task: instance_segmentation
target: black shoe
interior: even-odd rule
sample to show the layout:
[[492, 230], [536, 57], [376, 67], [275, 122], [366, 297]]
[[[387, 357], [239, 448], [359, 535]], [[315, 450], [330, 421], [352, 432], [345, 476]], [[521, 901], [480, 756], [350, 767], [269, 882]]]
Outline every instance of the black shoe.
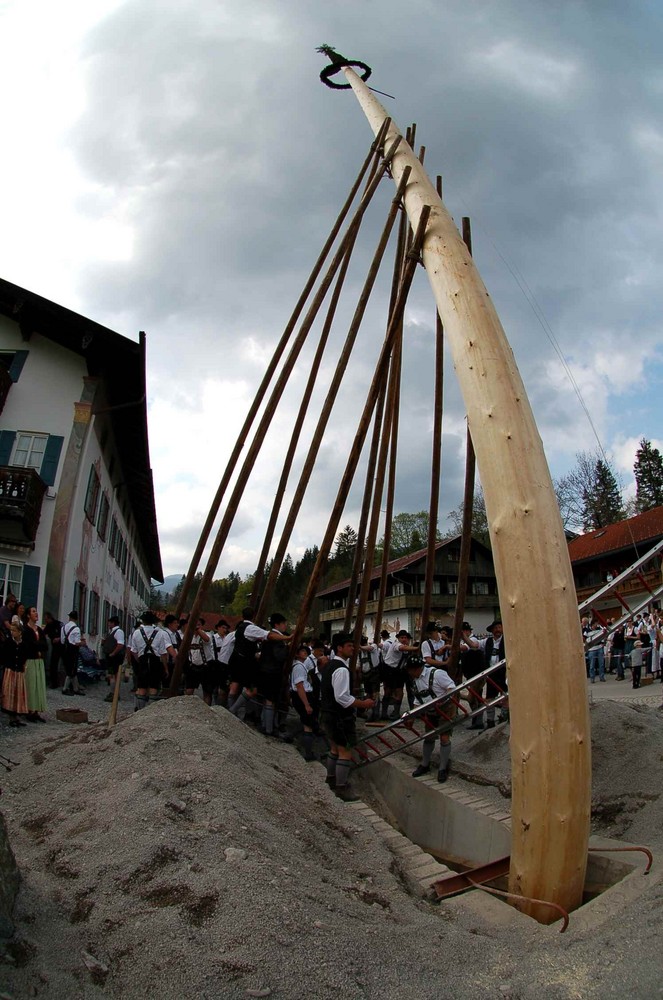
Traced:
[[331, 790], [336, 790], [336, 780], [335, 776], [326, 775], [325, 782]]
[[105, 702], [109, 702], [109, 703], [113, 701], [113, 693], [110, 693], [105, 696], [104, 701]]
[[62, 695], [67, 696], [73, 696], [75, 692], [71, 689], [63, 689], [62, 691]]
[[495, 721], [493, 720], [488, 720], [486, 723], [486, 729], [490, 729], [495, 728]]
[[72, 692], [76, 695], [80, 696], [84, 696], [87, 694], [86, 693], [83, 689], [79, 689], [79, 690]]
[[471, 724], [468, 728], [471, 730], [483, 730], [484, 727], [482, 722], [478, 722], [474, 719]]
[[360, 796], [353, 791], [350, 786], [346, 784], [347, 785], [335, 789], [335, 793], [338, 798], [345, 802], [353, 802], [360, 801]]
[[412, 776], [416, 778], [428, 773], [430, 769], [428, 766], [421, 764], [412, 772]]
[[447, 781], [449, 774], [449, 767], [439, 770], [437, 776], [437, 780], [439, 783], [443, 783]]

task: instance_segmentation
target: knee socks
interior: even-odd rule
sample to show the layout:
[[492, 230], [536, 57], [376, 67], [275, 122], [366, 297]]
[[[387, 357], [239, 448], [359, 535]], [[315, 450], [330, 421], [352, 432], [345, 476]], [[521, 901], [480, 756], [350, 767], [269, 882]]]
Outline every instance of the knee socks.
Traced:
[[422, 754], [422, 766], [429, 767], [435, 743], [435, 737], [428, 739], [428, 738], [423, 741]]
[[332, 777], [332, 778], [336, 776], [336, 767], [338, 760], [338, 755], [333, 754], [330, 752], [327, 756], [326, 766], [327, 772], [327, 777]]
[[264, 730], [268, 735], [272, 735], [274, 731], [274, 719], [275, 713], [274, 706], [270, 705], [264, 705], [262, 713], [262, 722]]
[[445, 744], [440, 744], [440, 759], [439, 770], [441, 771], [446, 770], [449, 764], [450, 757], [451, 751], [451, 743]]
[[337, 760], [335, 773], [336, 777], [336, 790], [341, 789], [347, 785], [352, 764], [351, 760], [339, 759]]

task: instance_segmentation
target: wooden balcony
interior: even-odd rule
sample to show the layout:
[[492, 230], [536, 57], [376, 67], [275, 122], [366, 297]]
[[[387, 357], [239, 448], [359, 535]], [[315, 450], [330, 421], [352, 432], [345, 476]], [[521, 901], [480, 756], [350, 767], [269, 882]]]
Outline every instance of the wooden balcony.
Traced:
[[43, 497], [47, 488], [37, 472], [31, 469], [3, 465], [0, 469], [0, 543], [34, 546], [40, 520]]
[[[606, 596], [600, 603], [599, 608], [611, 607], [620, 604], [614, 593], [618, 593], [625, 599], [640, 597], [644, 598], [648, 591], [637, 575], [634, 574], [614, 591]], [[660, 586], [663, 581], [660, 570], [649, 570], [641, 574], [650, 590], [654, 590]], [[577, 598], [579, 604], [586, 600], [598, 591], [605, 581], [593, 585], [576, 588]]]
[[[396, 611], [421, 611], [423, 607], [423, 595], [407, 594], [387, 597], [384, 603], [383, 614], [390, 613]], [[466, 615], [470, 615], [473, 610], [488, 610], [498, 606], [498, 597], [494, 595], [479, 595], [467, 594], [465, 604]], [[440, 594], [433, 594], [432, 599], [432, 605], [431, 612], [433, 617], [442, 609], [453, 612], [456, 601], [456, 595]], [[337, 620], [344, 615], [346, 606], [345, 602], [339, 607], [323, 611], [319, 617], [320, 622], [328, 622]], [[366, 616], [377, 613], [378, 601], [368, 601], [366, 609]]]
[[3, 411], [10, 389], [13, 383], [8, 370], [3, 364], [0, 364], [0, 413]]

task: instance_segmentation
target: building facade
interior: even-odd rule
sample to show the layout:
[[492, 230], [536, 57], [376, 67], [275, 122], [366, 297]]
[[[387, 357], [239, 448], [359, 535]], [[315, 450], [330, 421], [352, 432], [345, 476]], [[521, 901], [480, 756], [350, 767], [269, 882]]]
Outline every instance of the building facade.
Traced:
[[93, 648], [97, 648], [110, 616], [117, 613], [126, 627], [132, 626], [138, 612], [149, 605], [151, 579], [163, 580], [147, 432], [144, 334], [135, 342], [9, 282], [0, 280], [0, 598], [12, 591], [25, 604], [64, 620], [72, 607], [78, 611], [81, 628]]
[[[579, 604], [585, 601], [606, 584], [613, 580], [663, 539], [663, 507], [656, 507], [649, 511], [576, 537], [569, 542], [569, 550], [577, 596]], [[661, 558], [660, 554], [641, 567], [638, 573], [621, 583], [617, 591], [625, 604], [630, 608], [636, 608], [649, 598], [650, 594], [662, 585]], [[620, 618], [625, 612], [624, 606], [612, 592], [595, 605], [604, 617]], [[660, 597], [652, 599], [652, 605], [660, 608]]]
[[[393, 633], [404, 628], [414, 636], [420, 631], [426, 568], [426, 548], [389, 562], [386, 591], [382, 619], [377, 628], [375, 618], [377, 611], [381, 567], [376, 567], [371, 573], [371, 589], [364, 619], [364, 632], [372, 638], [375, 631], [386, 629]], [[485, 631], [487, 625], [499, 616], [499, 602], [492, 554], [489, 548], [473, 537], [471, 544], [468, 585], [465, 601], [465, 617], [478, 633]], [[431, 617], [442, 624], [453, 625], [458, 587], [461, 537], [456, 537], [436, 544]], [[350, 580], [345, 580], [318, 593], [323, 609], [320, 618], [321, 630], [329, 636], [343, 627], [349, 592]]]

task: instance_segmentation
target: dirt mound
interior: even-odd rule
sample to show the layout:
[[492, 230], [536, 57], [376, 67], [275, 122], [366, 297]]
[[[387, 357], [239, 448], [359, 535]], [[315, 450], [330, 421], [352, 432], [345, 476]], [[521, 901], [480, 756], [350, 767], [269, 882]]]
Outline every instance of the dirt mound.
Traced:
[[[493, 925], [483, 917], [480, 904], [465, 908], [458, 899], [433, 907], [405, 893], [394, 857], [366, 820], [327, 791], [319, 764], [307, 764], [293, 748], [262, 738], [221, 709], [210, 709], [195, 697], [164, 702], [131, 716], [111, 731], [98, 723], [36, 744], [3, 782], [3, 808], [23, 882], [14, 914], [18, 930], [0, 964], [0, 989], [15, 997], [110, 997], [127, 1000], [272, 996], [291, 1000], [344, 998], [394, 1000], [513, 998], [601, 998], [614, 988], [647, 998], [658, 989], [661, 885], [655, 873], [647, 879], [647, 897], [625, 897], [597, 935], [583, 930], [566, 943], [555, 930], [529, 922]], [[660, 737], [652, 716], [630, 707], [599, 705], [593, 711], [598, 777], [614, 795], [650, 794], [660, 779]], [[479, 766], [508, 775], [508, 733], [500, 726], [463, 752]], [[641, 762], [652, 757], [656, 743], [658, 759], [650, 777], [640, 779]], [[653, 799], [631, 817], [629, 831], [656, 805]], [[638, 925], [642, 916], [651, 939], [652, 961]], [[480, 744], [497, 746], [494, 753], [475, 752]], [[471, 973], [462, 957], [472, 954]]]
[[[369, 943], [405, 933], [406, 957], [403, 975], [415, 975], [422, 964], [433, 978], [440, 974], [416, 925], [425, 918], [392, 873], [393, 857], [375, 838], [370, 826], [328, 792], [320, 765], [307, 765], [293, 749], [259, 736], [222, 709], [210, 709], [196, 698], [169, 700], [134, 715], [111, 731], [99, 724], [40, 744], [8, 778], [4, 806], [24, 883], [16, 914], [20, 935], [10, 951], [12, 985], [18, 995], [93, 996], [101, 989], [115, 997], [246, 997], [267, 989], [289, 998], [311, 996], [311, 969], [315, 967], [315, 996], [363, 996], [364, 954]], [[436, 939], [439, 927], [429, 929], [429, 942]], [[410, 995], [401, 983], [400, 996]]]
[[[592, 752], [592, 828], [594, 833], [663, 847], [663, 712], [650, 706], [605, 700], [590, 705]], [[499, 726], [464, 743], [461, 749], [454, 751], [454, 772], [476, 785], [494, 785], [507, 798], [511, 794], [511, 768], [508, 726]]]

